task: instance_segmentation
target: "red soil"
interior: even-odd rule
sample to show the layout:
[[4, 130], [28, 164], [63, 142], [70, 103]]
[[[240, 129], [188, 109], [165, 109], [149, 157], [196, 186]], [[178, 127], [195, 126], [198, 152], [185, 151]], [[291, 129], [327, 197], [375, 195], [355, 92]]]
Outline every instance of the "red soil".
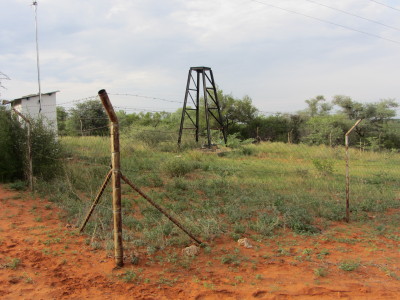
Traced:
[[[189, 263], [181, 255], [181, 249], [174, 249], [167, 254], [156, 254], [152, 257], [142, 253], [138, 267], [127, 263], [123, 269], [115, 270], [113, 259], [107, 256], [106, 250], [94, 250], [84, 242], [87, 237], [75, 234], [76, 230], [61, 222], [58, 217], [59, 210], [45, 200], [33, 199], [29, 195], [8, 191], [0, 185], [0, 299], [205, 299], [374, 299], [400, 299], [400, 250], [398, 238], [390, 239], [370, 233], [371, 227], [341, 224], [330, 226], [328, 231], [316, 236], [296, 236], [288, 232], [263, 243], [251, 242], [254, 247], [250, 249], [240, 248], [233, 240], [226, 238], [214, 241], [211, 254], [203, 252]], [[344, 271], [339, 268], [340, 263], [348, 259], [360, 264], [354, 271]], [[123, 277], [129, 270], [141, 275], [130, 282], [124, 282]], [[223, 257], [233, 256], [233, 263], [223, 264]], [[166, 259], [175, 253], [176, 262]]]

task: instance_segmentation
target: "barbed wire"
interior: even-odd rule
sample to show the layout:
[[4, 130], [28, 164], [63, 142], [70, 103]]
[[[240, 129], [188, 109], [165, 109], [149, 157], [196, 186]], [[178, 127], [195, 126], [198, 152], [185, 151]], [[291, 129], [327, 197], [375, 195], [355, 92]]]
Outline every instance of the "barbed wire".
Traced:
[[111, 93], [108, 95], [126, 96], [136, 97], [148, 99], [155, 100], [163, 101], [165, 102], [178, 103], [183, 104], [183, 101], [180, 101], [168, 99], [156, 97], [143, 95], [136, 94], [120, 93]]

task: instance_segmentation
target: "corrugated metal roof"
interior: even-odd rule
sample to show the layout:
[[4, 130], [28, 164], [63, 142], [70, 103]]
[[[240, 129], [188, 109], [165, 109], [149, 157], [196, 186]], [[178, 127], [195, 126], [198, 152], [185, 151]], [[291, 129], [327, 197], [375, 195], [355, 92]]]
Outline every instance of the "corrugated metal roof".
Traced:
[[[11, 103], [17, 100], [27, 99], [39, 96], [39, 93], [35, 94], [32, 94], [20, 97], [21, 98], [15, 98], [17, 99], [10, 100], [10, 104]], [[54, 91], [46, 93], [40, 93], [43, 95], [50, 95], [54, 93], [61, 92], [58, 90], [56, 91]]]

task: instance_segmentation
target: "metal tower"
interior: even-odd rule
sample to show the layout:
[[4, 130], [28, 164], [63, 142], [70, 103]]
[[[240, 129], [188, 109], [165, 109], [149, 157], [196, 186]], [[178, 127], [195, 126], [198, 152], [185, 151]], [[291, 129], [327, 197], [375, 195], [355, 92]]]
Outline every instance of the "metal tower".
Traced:
[[[184, 129], [195, 130], [195, 138], [197, 143], [199, 140], [199, 134], [200, 128], [199, 124], [200, 114], [200, 97], [201, 83], [203, 92], [205, 114], [208, 144], [208, 148], [211, 148], [211, 140], [210, 115], [217, 121], [218, 129], [222, 131], [225, 144], [227, 143], [226, 132], [222, 117], [212, 70], [208, 67], [191, 67], [189, 71], [183, 107], [178, 140], [178, 145], [180, 145], [183, 131]], [[188, 127], [184, 128], [184, 123], [186, 115], [194, 127]], [[187, 103], [189, 97], [190, 98], [195, 108], [187, 108]], [[189, 113], [189, 111], [195, 111], [195, 121]], [[193, 75], [195, 72], [195, 78]]]

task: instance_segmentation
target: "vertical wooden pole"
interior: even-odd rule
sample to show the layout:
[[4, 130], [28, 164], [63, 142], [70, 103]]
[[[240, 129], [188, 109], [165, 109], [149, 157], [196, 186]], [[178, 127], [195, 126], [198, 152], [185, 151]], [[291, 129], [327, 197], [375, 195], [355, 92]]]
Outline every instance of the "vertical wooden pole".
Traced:
[[345, 138], [345, 144], [346, 162], [346, 186], [346, 216], [345, 218], [346, 222], [349, 222], [350, 218], [349, 199], [350, 197], [350, 185], [349, 166], [349, 149], [348, 136], [346, 133]]
[[123, 256], [122, 233], [122, 225], [121, 202], [121, 183], [120, 160], [119, 128], [118, 120], [112, 105], [107, 94], [106, 90], [100, 90], [98, 93], [104, 107], [110, 119], [111, 123], [110, 129], [111, 137], [111, 148], [112, 156], [111, 154], [112, 166], [112, 187], [113, 209], [114, 231], [114, 240], [115, 258], [115, 262], [117, 267], [123, 267]]
[[33, 164], [32, 155], [31, 128], [31, 124], [29, 120], [27, 120], [27, 128], [28, 132], [27, 134], [28, 152], [28, 170], [29, 184], [29, 188], [31, 192], [34, 190], [33, 175]]
[[33, 164], [32, 157], [31, 128], [31, 123], [29, 119], [17, 110], [14, 108], [12, 108], [13, 111], [26, 122], [27, 128], [27, 165], [28, 165], [27, 169], [27, 174], [29, 185], [29, 190], [32, 191], [34, 190], [33, 177]]
[[348, 137], [352, 130], [363, 120], [361, 119], [357, 121], [345, 135], [345, 142], [346, 162], [346, 219], [345, 217], [346, 222], [350, 222], [350, 208], [349, 204], [350, 198], [350, 184], [349, 165], [349, 142]]

